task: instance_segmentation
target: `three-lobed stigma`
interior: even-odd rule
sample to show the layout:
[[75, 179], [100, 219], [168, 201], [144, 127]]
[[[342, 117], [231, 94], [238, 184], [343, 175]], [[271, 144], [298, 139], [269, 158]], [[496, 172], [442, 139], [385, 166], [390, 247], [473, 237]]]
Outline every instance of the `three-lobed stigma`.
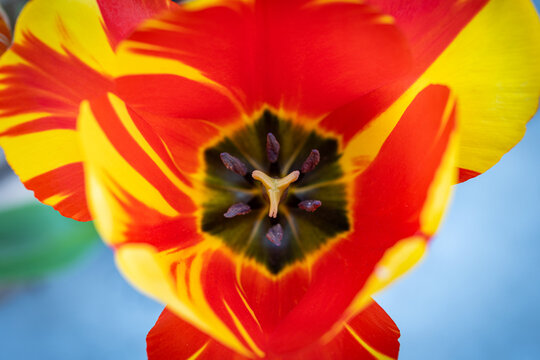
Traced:
[[278, 208], [279, 204], [286, 191], [290, 184], [296, 181], [300, 175], [300, 171], [296, 170], [292, 172], [288, 175], [280, 179], [270, 177], [263, 172], [259, 170], [254, 170], [252, 174], [253, 179], [260, 181], [263, 185], [266, 190], [267, 195], [269, 203], [269, 212], [268, 216], [273, 218], [277, 218]]

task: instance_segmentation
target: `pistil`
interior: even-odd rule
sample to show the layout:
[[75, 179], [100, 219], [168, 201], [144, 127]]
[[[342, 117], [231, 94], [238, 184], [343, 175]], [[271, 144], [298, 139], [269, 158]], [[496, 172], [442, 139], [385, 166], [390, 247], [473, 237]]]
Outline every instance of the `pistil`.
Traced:
[[279, 203], [284, 193], [290, 184], [296, 181], [301, 173], [297, 170], [292, 172], [288, 175], [280, 179], [273, 178], [269, 176], [261, 171], [256, 170], [252, 172], [252, 178], [259, 181], [262, 183], [266, 190], [270, 204], [269, 209], [269, 217], [276, 218], [277, 216]]

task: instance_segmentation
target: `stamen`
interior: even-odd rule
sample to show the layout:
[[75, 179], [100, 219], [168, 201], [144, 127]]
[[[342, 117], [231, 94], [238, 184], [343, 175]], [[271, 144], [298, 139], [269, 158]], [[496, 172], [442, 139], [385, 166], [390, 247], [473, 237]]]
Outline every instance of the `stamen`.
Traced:
[[280, 148], [280, 145], [276, 138], [272, 133], [268, 133], [267, 135], [266, 150], [268, 159], [270, 163], [274, 163], [278, 160]]
[[241, 203], [236, 203], [229, 207], [226, 213], [222, 214], [227, 218], [232, 218], [238, 215], [243, 215], [247, 214], [251, 212], [251, 207], [248, 205], [244, 203], [240, 202]]
[[247, 167], [242, 161], [226, 152], [224, 152], [220, 154], [220, 157], [225, 167], [229, 170], [234, 172], [239, 175], [244, 176], [247, 174]]
[[301, 172], [304, 174], [309, 172], [313, 170], [318, 164], [320, 160], [320, 154], [318, 150], [314, 149], [313, 149], [302, 165], [301, 168]]
[[299, 208], [308, 212], [313, 212], [319, 208], [322, 204], [322, 202], [318, 200], [305, 200], [301, 202], [298, 205]]
[[300, 174], [298, 170], [292, 172], [284, 178], [278, 179], [273, 178], [258, 170], [254, 170], [252, 174], [253, 179], [261, 181], [267, 192], [268, 198], [270, 203], [269, 210], [269, 217], [277, 218], [277, 216], [279, 203], [283, 194], [290, 184], [297, 180]]
[[280, 224], [276, 224], [269, 229], [266, 235], [266, 238], [273, 243], [278, 246], [280, 246], [281, 245], [281, 241], [283, 237], [283, 229], [281, 225]]

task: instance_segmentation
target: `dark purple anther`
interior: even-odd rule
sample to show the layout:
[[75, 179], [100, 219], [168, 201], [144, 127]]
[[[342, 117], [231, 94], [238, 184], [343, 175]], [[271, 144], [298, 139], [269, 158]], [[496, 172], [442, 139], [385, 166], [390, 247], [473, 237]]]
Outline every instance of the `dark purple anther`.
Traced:
[[301, 202], [298, 205], [299, 208], [304, 210], [308, 212], [313, 212], [319, 208], [322, 204], [322, 202], [318, 200], [305, 200]]
[[283, 237], [283, 229], [281, 225], [280, 224], [276, 224], [269, 229], [266, 235], [266, 238], [270, 241], [277, 246], [281, 246], [281, 241]]
[[244, 203], [240, 202], [241, 203], [232, 204], [234, 205], [230, 206], [226, 213], [222, 214], [227, 218], [232, 218], [238, 215], [243, 215], [247, 214], [252, 211], [251, 210], [250, 206]]
[[221, 160], [227, 169], [234, 172], [239, 175], [244, 176], [247, 174], [247, 167], [242, 161], [226, 152], [224, 152], [220, 154], [220, 156]]
[[280, 148], [280, 145], [276, 138], [272, 133], [268, 133], [267, 135], [266, 150], [268, 159], [270, 163], [274, 163], [278, 160]]
[[313, 170], [318, 164], [320, 160], [320, 154], [318, 150], [314, 149], [313, 149], [307, 158], [304, 162], [301, 167], [301, 172], [305, 174]]

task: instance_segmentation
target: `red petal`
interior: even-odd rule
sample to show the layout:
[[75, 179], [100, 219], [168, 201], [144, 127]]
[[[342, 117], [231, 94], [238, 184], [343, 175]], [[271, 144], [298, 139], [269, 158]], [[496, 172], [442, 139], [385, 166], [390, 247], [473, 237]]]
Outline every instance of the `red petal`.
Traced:
[[[356, 228], [369, 237], [380, 239], [372, 247], [385, 247], [384, 238], [394, 239], [409, 236], [419, 230], [418, 226], [419, 216], [427, 196], [427, 192], [446, 149], [455, 124], [455, 104], [451, 98], [449, 89], [443, 86], [431, 85], [421, 92], [409, 107], [381, 149], [379, 154], [370, 167], [362, 174], [357, 183], [355, 210]], [[381, 224], [386, 224], [381, 229]]]
[[[194, 245], [202, 240], [197, 227], [197, 220], [194, 214], [173, 217], [164, 215], [146, 205], [127, 193], [122, 192], [122, 196], [123, 200], [119, 201], [122, 206], [122, 210], [126, 215], [127, 223], [121, 224], [124, 228], [122, 236], [122, 239], [105, 239], [116, 243], [120, 240], [122, 245], [137, 243], [144, 243], [152, 246], [158, 251], [180, 250]], [[98, 215], [95, 222], [99, 223], [100, 220]]]
[[[270, 350], [265, 356], [256, 358], [271, 360], [319, 360], [372, 359], [378, 355], [382, 355], [396, 360], [399, 350], [399, 331], [393, 322], [379, 305], [374, 302], [352, 320], [348, 322], [336, 336], [328, 342], [318, 341], [295, 353], [277, 354]], [[147, 336], [147, 351], [149, 360], [172, 359], [230, 359], [243, 360], [248, 358], [234, 352], [198, 330], [188, 323], [179, 318], [167, 309], [165, 309], [152, 329]]]
[[455, 124], [453, 105], [448, 88], [441, 86], [430, 86], [420, 93], [405, 113], [372, 164], [356, 181], [353, 209], [354, 231], [348, 239], [341, 240], [315, 263], [312, 273], [312, 283], [305, 296], [296, 307], [273, 332], [270, 344], [273, 349], [291, 348], [319, 337], [338, 320], [360, 290], [385, 252], [400, 240], [411, 236], [421, 230], [420, 217], [430, 189], [447, 149]]
[[305, 294], [310, 284], [310, 278], [309, 271], [302, 267], [297, 267], [288, 271], [277, 280], [268, 277], [266, 273], [260, 271], [257, 266], [245, 264], [240, 270], [239, 283], [239, 287], [246, 300], [253, 312], [254, 316], [258, 321], [263, 331], [268, 333], [272, 331], [293, 308], [295, 307]]
[[[166, 90], [160, 94], [161, 102], [183, 116], [182, 104], [174, 105], [174, 101], [187, 97], [190, 101], [195, 100], [190, 94], [194, 85], [184, 78], [196, 77], [207, 86], [223, 86], [235, 102], [243, 105], [248, 113], [264, 104], [298, 113], [308, 117], [317, 117], [395, 79], [408, 69], [410, 59], [406, 43], [395, 27], [388, 23], [388, 18], [366, 5], [341, 2], [333, 3], [276, 0], [251, 2], [229, 1], [198, 9], [189, 3], [166, 13], [156, 21], [146, 24], [132, 35], [124, 48], [125, 52], [142, 55], [152, 58], [168, 58], [198, 71], [178, 70], [176, 83], [170, 78], [161, 77]], [[129, 82], [139, 90], [157, 87], [158, 81], [148, 76], [136, 76]], [[126, 64], [133, 59], [128, 56], [125, 58]], [[141, 90], [146, 95], [152, 92]], [[147, 72], [156, 73], [154, 68]]]
[[242, 360], [250, 359], [240, 355], [222, 345], [198, 330], [190, 324], [182, 320], [168, 310], [164, 309], [152, 330], [148, 333], [147, 340], [147, 352], [149, 360], [190, 359], [196, 359], [201, 360], [205, 359]]
[[115, 46], [122, 40], [126, 38], [135, 28], [139, 24], [146, 19], [153, 17], [158, 13], [167, 9], [174, 4], [171, 0], [117, 0], [113, 1], [107, 0], [97, 0], [103, 19], [106, 30], [112, 45]]
[[304, 1], [270, 1], [257, 3], [263, 17], [259, 22], [260, 35], [265, 41], [259, 41], [259, 63], [265, 77], [261, 80], [265, 90], [265, 100], [273, 106], [295, 111], [303, 116], [319, 116], [395, 79], [409, 69], [410, 61], [408, 46], [399, 33], [386, 16], [369, 6], [351, 2], [319, 3]]
[[[225, 125], [241, 118], [239, 110], [229, 98], [214, 88], [196, 81], [173, 75], [141, 75], [139, 76], [127, 76], [117, 79], [117, 90], [121, 98], [125, 100], [132, 107], [138, 111], [156, 114], [169, 118], [168, 121], [159, 121], [158, 127], [163, 130], [163, 134], [169, 133], [182, 134], [195, 133], [194, 129], [205, 128], [209, 127], [200, 120], [219, 125]], [[132, 61], [130, 56], [125, 61]]]

